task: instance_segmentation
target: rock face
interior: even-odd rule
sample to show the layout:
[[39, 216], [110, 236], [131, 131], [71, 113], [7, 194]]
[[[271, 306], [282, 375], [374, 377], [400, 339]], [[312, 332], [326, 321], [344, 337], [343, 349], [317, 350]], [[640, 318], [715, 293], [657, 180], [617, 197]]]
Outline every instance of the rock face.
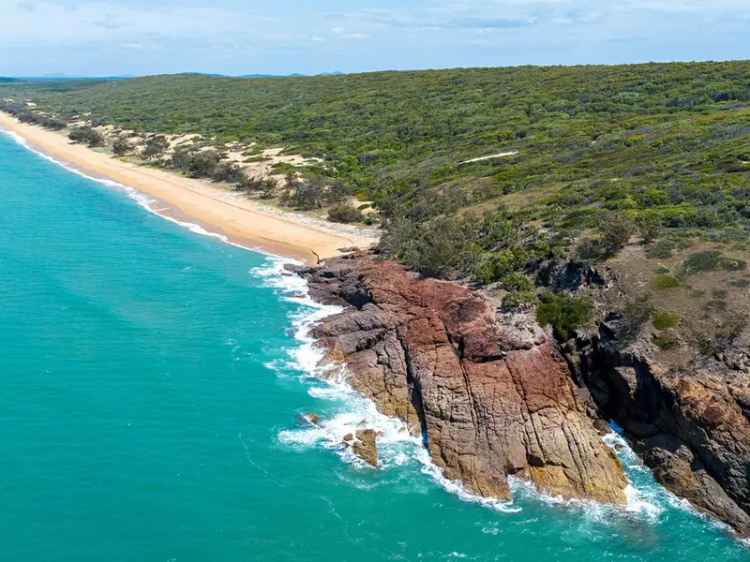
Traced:
[[597, 434], [589, 394], [575, 384], [567, 365], [552, 340], [533, 320], [522, 315], [499, 319], [492, 304], [477, 293], [453, 283], [416, 278], [399, 265], [361, 254], [328, 261], [322, 266], [301, 272], [310, 282], [312, 296], [323, 302], [347, 305], [344, 312], [322, 321], [313, 334], [328, 349], [330, 357], [349, 366], [351, 386], [373, 399], [382, 412], [403, 419], [415, 434], [420, 434], [432, 458], [449, 479], [462, 481], [468, 490], [485, 497], [510, 498], [508, 475], [529, 480], [544, 492], [568, 498], [583, 498], [618, 504], [624, 503], [626, 480], [618, 460]]
[[687, 371], [658, 364], [648, 346], [638, 340], [623, 351], [617, 337], [617, 318], [601, 324], [599, 332], [580, 339], [570, 356], [578, 376], [589, 388], [603, 414], [616, 420], [630, 436], [637, 450], [662, 484], [700, 509], [730, 524], [742, 535], [750, 536], [750, 402], [750, 377], [746, 371], [732, 369], [718, 361], [707, 360]]

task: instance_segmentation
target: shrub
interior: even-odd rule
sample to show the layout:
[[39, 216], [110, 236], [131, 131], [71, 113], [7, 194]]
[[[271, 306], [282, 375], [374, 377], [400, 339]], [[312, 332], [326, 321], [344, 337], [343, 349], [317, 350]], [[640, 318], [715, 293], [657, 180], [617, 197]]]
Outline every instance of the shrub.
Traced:
[[261, 198], [266, 199], [271, 198], [274, 196], [277, 186], [275, 181], [270, 179], [266, 179], [250, 178], [244, 175], [242, 182], [238, 184], [237, 188], [242, 191], [259, 195]]
[[739, 271], [743, 271], [747, 269], [747, 263], [742, 260], [730, 258], [725, 258], [722, 262], [721, 267], [726, 271], [734, 272]]
[[144, 159], [152, 159], [163, 154], [169, 146], [168, 140], [162, 135], [156, 135], [150, 137], [146, 140], [142, 154]]
[[218, 153], [212, 150], [201, 151], [192, 155], [189, 161], [187, 169], [189, 175], [194, 178], [213, 177], [220, 160]]
[[599, 228], [601, 232], [601, 246], [605, 256], [609, 257], [614, 255], [626, 245], [633, 234], [635, 230], [634, 224], [624, 216], [620, 214], [609, 214], [604, 220]]
[[363, 219], [363, 214], [359, 209], [355, 208], [348, 204], [342, 203], [333, 207], [328, 210], [328, 220], [332, 222], [343, 223], [350, 223], [361, 222]]
[[615, 212], [605, 216], [598, 227], [599, 235], [597, 238], [588, 238], [581, 241], [576, 249], [576, 254], [579, 259], [585, 261], [600, 261], [614, 256], [626, 245], [635, 231], [635, 225], [625, 217]]
[[38, 125], [51, 130], [61, 130], [66, 128], [67, 124], [62, 120], [46, 115], [29, 111], [22, 107], [13, 105], [2, 107], [2, 108], [16, 117], [17, 119], [23, 123]]
[[661, 274], [656, 276], [654, 280], [654, 284], [655, 288], [662, 290], [671, 289], [676, 288], [680, 286], [680, 281], [675, 277], [671, 275], [667, 274]]
[[718, 326], [713, 334], [705, 333], [700, 333], [696, 334], [695, 338], [698, 349], [703, 355], [710, 356], [721, 354], [734, 344], [736, 340], [745, 330], [748, 324], [748, 319], [744, 313], [725, 313], [724, 321]]
[[661, 229], [661, 222], [655, 215], [642, 215], [637, 221], [637, 229], [642, 239], [645, 244], [650, 244], [655, 241], [659, 234]]
[[321, 179], [316, 177], [301, 179], [293, 172], [289, 172], [286, 177], [286, 189], [280, 200], [281, 205], [301, 210], [309, 210], [321, 208], [326, 200], [326, 194], [324, 186]]
[[513, 272], [504, 276], [501, 281], [502, 286], [506, 291], [515, 292], [532, 292], [534, 287], [530, 279], [524, 274], [520, 272]]
[[216, 166], [213, 171], [212, 178], [214, 181], [235, 184], [241, 184], [243, 181], [244, 175], [238, 164], [228, 163], [221, 163]]
[[711, 292], [712, 292], [712, 297], [716, 299], [726, 299], [728, 295], [728, 291], [724, 289], [713, 288]]
[[672, 255], [675, 245], [671, 240], [663, 239], [658, 241], [647, 249], [646, 252], [647, 257], [652, 258], [669, 259]]
[[729, 347], [742, 333], [746, 329], [748, 324], [748, 320], [745, 314], [738, 312], [734, 312], [726, 315], [716, 332], [716, 338], [723, 348]]
[[597, 261], [603, 257], [603, 252], [599, 239], [586, 238], [580, 241], [575, 251], [577, 258], [582, 261], [587, 262]]
[[113, 149], [112, 147], [113, 153], [117, 156], [122, 156], [130, 152], [131, 148], [130, 144], [129, 144], [125, 138], [119, 137], [113, 144]]
[[385, 241], [387, 246], [393, 245], [398, 248], [397, 256], [409, 266], [424, 275], [438, 277], [454, 277], [472, 269], [472, 265], [476, 257], [475, 247], [472, 242], [473, 236], [470, 232], [471, 225], [457, 217], [447, 217], [441, 216], [421, 224], [415, 225], [404, 222], [394, 225]]
[[675, 313], [666, 311], [656, 311], [653, 316], [653, 325], [658, 330], [665, 330], [673, 328], [679, 324], [681, 319], [679, 315]]
[[523, 263], [523, 257], [512, 250], [502, 250], [502, 251], [484, 254], [478, 263], [475, 272], [475, 277], [481, 282], [485, 284], [489, 284], [500, 280], [517, 270]]
[[747, 269], [747, 263], [741, 260], [724, 257], [720, 251], [714, 250], [692, 253], [683, 263], [682, 270], [685, 275], [691, 275], [696, 273], [720, 270], [731, 271], [741, 271]]
[[655, 334], [653, 337], [653, 342], [661, 349], [666, 351], [675, 348], [678, 344], [678, 340], [674, 337], [668, 334]]
[[558, 294], [549, 292], [541, 297], [541, 302], [537, 308], [536, 317], [541, 326], [552, 326], [556, 339], [566, 341], [573, 337], [575, 330], [586, 324], [591, 319], [593, 308], [591, 300], [585, 297], [574, 297], [567, 294]]
[[172, 155], [171, 162], [171, 166], [176, 169], [181, 171], [184, 173], [188, 173], [192, 159], [192, 155], [190, 150], [184, 148], [176, 149]]
[[509, 273], [502, 278], [501, 282], [503, 289], [509, 292], [503, 297], [501, 308], [504, 312], [527, 308], [537, 300], [533, 284], [527, 275], [517, 271]]
[[722, 258], [721, 252], [714, 250], [692, 253], [683, 263], [683, 271], [688, 275], [700, 272], [711, 271], [719, 269]]
[[510, 312], [530, 307], [536, 300], [536, 294], [532, 291], [520, 291], [518, 292], [511, 292], [505, 295], [501, 304], [501, 310], [504, 312]]
[[97, 131], [89, 127], [76, 127], [68, 135], [69, 139], [76, 143], [86, 144], [90, 147], [96, 147], [103, 146], [104, 142], [104, 137]]
[[43, 115], [37, 117], [37, 123], [43, 127], [48, 129], [57, 131], [65, 129], [67, 125], [64, 121], [58, 119]]

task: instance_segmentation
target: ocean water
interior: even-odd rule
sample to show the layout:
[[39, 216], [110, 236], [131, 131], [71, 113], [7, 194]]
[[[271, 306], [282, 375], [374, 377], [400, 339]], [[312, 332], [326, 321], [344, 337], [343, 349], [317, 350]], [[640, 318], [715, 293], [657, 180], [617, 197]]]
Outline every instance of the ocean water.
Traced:
[[[348, 391], [344, 382], [327, 386], [315, 378], [318, 355], [304, 334], [311, 321], [334, 310], [316, 307], [305, 296], [304, 283], [283, 273], [281, 260], [232, 246], [148, 212], [147, 202], [120, 188], [81, 177], [27, 150], [8, 136], [0, 135], [0, 466], [0, 559], [16, 562], [184, 562], [453, 560], [564, 561], [750, 561], [750, 551], [717, 525], [700, 517], [660, 488], [616, 433], [607, 438], [629, 468], [631, 504], [622, 510], [544, 498], [517, 482], [513, 504], [474, 501], [456, 485], [442, 480], [414, 439], [408, 437], [399, 423], [379, 416], [369, 403]], [[339, 447], [340, 438], [365, 420], [384, 431], [380, 471], [364, 468]], [[296, 417], [314, 411], [325, 418], [321, 428], [301, 427]]]

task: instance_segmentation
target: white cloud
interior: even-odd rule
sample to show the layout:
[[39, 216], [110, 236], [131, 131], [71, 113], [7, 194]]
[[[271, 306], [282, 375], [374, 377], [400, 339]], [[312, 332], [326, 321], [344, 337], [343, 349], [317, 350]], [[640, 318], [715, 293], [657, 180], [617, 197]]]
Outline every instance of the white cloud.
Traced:
[[268, 19], [247, 10], [235, 11], [213, 6], [188, 6], [177, 9], [164, 6], [160, 7], [133, 7], [114, 2], [97, 2], [89, 0], [75, 5], [63, 5], [58, 2], [43, 1], [34, 3], [25, 0], [3, 10], [3, 30], [0, 42], [35, 42], [77, 44], [99, 41], [115, 41], [145, 36], [180, 37], [208, 37], [236, 33], [245, 33], [249, 29], [259, 29]]
[[[738, 19], [746, 18], [750, 12], [750, 0], [621, 0], [614, 2], [599, 0], [436, 0], [430, 3], [404, 2], [401, 7], [387, 10], [371, 0], [371, 8], [328, 14], [322, 1], [313, 9], [297, 9], [288, 6], [259, 10], [220, 0], [202, 4], [187, 2], [177, 5], [166, 2], [147, 4], [121, 0], [87, 0], [54, 2], [50, 0], [0, 0], [0, 5], [7, 1], [12, 5], [2, 8], [3, 32], [0, 38], [0, 45], [13, 42], [71, 44], [136, 42], [157, 37], [164, 39], [183, 38], [197, 39], [233, 36], [251, 36], [259, 41], [272, 39], [271, 34], [289, 31], [298, 34], [301, 41], [310, 36], [322, 38], [332, 33], [340, 38], [368, 39], [387, 29], [407, 29], [413, 32], [445, 30], [465, 31], [488, 30], [509, 30], [543, 26], [584, 26], [624, 17], [636, 18], [655, 13], [667, 13], [682, 17], [701, 16], [725, 17], [729, 11]], [[275, 8], [276, 17], [268, 17]]]
[[[747, 58], [746, 38], [750, 32], [750, 0], [433, 0], [429, 2], [406, 0], [387, 10], [381, 0], [299, 2], [295, 0], [275, 0], [263, 4], [258, 0], [23, 0], [0, 0], [0, 72], [28, 73], [32, 68], [68, 71], [60, 66], [78, 66], [79, 72], [112, 74], [126, 68], [131, 72], [155, 72], [194, 69], [219, 72], [262, 68], [266, 71], [356, 70], [387, 68], [626, 61], [706, 58]], [[629, 41], [613, 42], [625, 36]]]

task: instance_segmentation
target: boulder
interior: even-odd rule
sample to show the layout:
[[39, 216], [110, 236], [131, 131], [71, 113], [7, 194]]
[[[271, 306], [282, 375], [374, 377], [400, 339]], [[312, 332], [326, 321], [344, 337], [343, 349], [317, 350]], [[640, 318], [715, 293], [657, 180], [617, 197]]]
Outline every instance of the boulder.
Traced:
[[319, 414], [311, 413], [304, 413], [299, 416], [299, 421], [301, 424], [315, 426], [319, 426], [320, 420]]
[[378, 465], [376, 434], [375, 430], [369, 429], [364, 429], [362, 430], [357, 430], [351, 446], [354, 453], [356, 455], [371, 466], [376, 468]]

